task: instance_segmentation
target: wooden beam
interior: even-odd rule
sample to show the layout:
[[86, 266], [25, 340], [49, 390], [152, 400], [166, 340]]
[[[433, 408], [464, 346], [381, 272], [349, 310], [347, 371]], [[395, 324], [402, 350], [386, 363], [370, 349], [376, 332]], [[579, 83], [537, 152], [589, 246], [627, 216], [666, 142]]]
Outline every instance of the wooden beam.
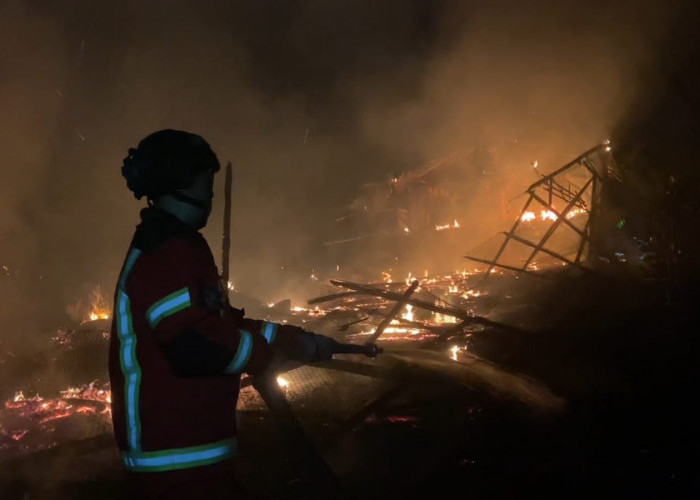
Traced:
[[[587, 271], [590, 271], [576, 262], [572, 261], [561, 255], [544, 247], [539, 250], [564, 262], [573, 266], [581, 268]], [[511, 235], [511, 238], [515, 240], [532, 248], [537, 248], [537, 245], [517, 235]]]

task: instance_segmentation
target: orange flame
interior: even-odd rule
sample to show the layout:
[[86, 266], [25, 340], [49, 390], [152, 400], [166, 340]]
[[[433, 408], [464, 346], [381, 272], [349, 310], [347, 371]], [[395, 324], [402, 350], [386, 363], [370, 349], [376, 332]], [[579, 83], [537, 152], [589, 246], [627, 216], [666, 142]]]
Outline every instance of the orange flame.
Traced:
[[110, 319], [111, 315], [111, 310], [106, 299], [103, 294], [99, 285], [91, 291], [90, 306], [90, 310], [88, 314], [88, 319], [85, 321], [95, 321], [101, 319]]

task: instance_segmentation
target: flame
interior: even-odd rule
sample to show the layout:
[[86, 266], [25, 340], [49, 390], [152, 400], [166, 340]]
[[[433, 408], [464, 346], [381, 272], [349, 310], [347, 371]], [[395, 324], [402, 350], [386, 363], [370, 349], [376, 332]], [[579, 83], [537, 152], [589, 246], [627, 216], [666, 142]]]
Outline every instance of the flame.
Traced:
[[405, 305], [406, 312], [402, 314], [402, 318], [409, 321], [413, 321], [414, 318], [413, 313], [413, 306], [409, 304]]
[[282, 388], [286, 388], [290, 385], [288, 381], [284, 378], [281, 376], [277, 376], [276, 380], [278, 385]]
[[458, 323], [458, 319], [452, 316], [439, 313], [433, 313], [433, 318], [435, 323], [440, 324], [454, 324]]
[[549, 210], [542, 210], [540, 214], [540, 217], [543, 221], [548, 219], [554, 221], [556, 221], [558, 217], [557, 216], [553, 211]]
[[103, 294], [100, 286], [98, 285], [91, 291], [90, 304], [90, 310], [88, 313], [86, 321], [92, 321], [110, 319], [111, 315], [111, 310], [106, 299]]
[[[539, 218], [543, 221], [550, 220], [555, 221], [559, 218], [553, 210], [541, 210]], [[587, 211], [583, 208], [575, 208], [566, 213], [566, 218], [570, 219], [576, 216], [587, 213]], [[531, 211], [527, 211], [521, 216], [520, 220], [523, 222], [529, 222], [533, 221], [537, 219], [535, 212]]]
[[459, 222], [455, 219], [454, 220], [450, 225], [450, 223], [443, 225], [436, 225], [435, 228], [437, 231], [442, 230], [454, 228], [459, 228], [460, 226]]
[[459, 350], [459, 347], [455, 345], [450, 348], [450, 358], [456, 361], [458, 360], [457, 354]]
[[566, 219], [570, 219], [578, 215], [579, 215], [587, 213], [586, 209], [580, 208], [573, 208], [575, 209], [571, 209], [566, 215]]

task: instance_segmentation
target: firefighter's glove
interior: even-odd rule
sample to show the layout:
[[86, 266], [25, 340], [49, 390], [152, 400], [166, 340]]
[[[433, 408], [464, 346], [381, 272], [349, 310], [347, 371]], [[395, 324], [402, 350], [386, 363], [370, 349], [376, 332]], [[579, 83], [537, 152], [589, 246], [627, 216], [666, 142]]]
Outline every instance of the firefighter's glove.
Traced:
[[274, 352], [263, 338], [253, 337], [253, 354], [245, 370], [249, 375], [258, 376], [268, 375], [277, 372], [281, 363], [279, 356]]
[[329, 337], [318, 334], [312, 334], [315, 345], [315, 351], [310, 362], [328, 361], [332, 359], [337, 343], [335, 340]]
[[334, 352], [334, 347], [337, 343], [334, 339], [321, 335], [308, 332], [300, 328], [290, 329], [279, 335], [272, 348], [277, 358], [298, 362], [307, 363], [330, 360]]

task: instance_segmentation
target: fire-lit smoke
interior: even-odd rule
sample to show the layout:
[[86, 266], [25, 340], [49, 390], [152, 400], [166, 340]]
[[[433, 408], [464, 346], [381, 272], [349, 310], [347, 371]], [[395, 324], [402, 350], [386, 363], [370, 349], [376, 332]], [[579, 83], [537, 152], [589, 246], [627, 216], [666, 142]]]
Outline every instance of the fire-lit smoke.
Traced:
[[[100, 284], [106, 292], [113, 288], [142, 204], [133, 199], [118, 171], [127, 149], [153, 130], [170, 127], [201, 133], [223, 160], [234, 164], [234, 201], [231, 278], [240, 292], [274, 301], [289, 297], [301, 302], [332, 269], [344, 273], [346, 264], [333, 261], [322, 243], [363, 183], [381, 181], [456, 151], [477, 151], [493, 160], [507, 180], [506, 195], [495, 201], [493, 192], [477, 187], [465, 210], [469, 219], [451, 217], [435, 222], [435, 226], [451, 225], [448, 234], [474, 225], [475, 217], [489, 222], [450, 243], [456, 257], [498, 229], [502, 205], [534, 179], [531, 162], [537, 159], [541, 170], [551, 169], [605, 138], [633, 94], [637, 68], [653, 61], [655, 42], [666, 32], [669, 9], [664, 2], [488, 2], [232, 2], [91, 2], [73, 0], [66, 2], [3, 2], [0, 6], [0, 133], [3, 143], [0, 195], [0, 264], [11, 269], [0, 290], [3, 334], [22, 325], [33, 331], [41, 327], [33, 319], [65, 314], [65, 306], [83, 295], [84, 284]], [[218, 258], [221, 233], [221, 179], [217, 180], [214, 213], [205, 234]], [[377, 248], [369, 247], [354, 256], [356, 269]]]

